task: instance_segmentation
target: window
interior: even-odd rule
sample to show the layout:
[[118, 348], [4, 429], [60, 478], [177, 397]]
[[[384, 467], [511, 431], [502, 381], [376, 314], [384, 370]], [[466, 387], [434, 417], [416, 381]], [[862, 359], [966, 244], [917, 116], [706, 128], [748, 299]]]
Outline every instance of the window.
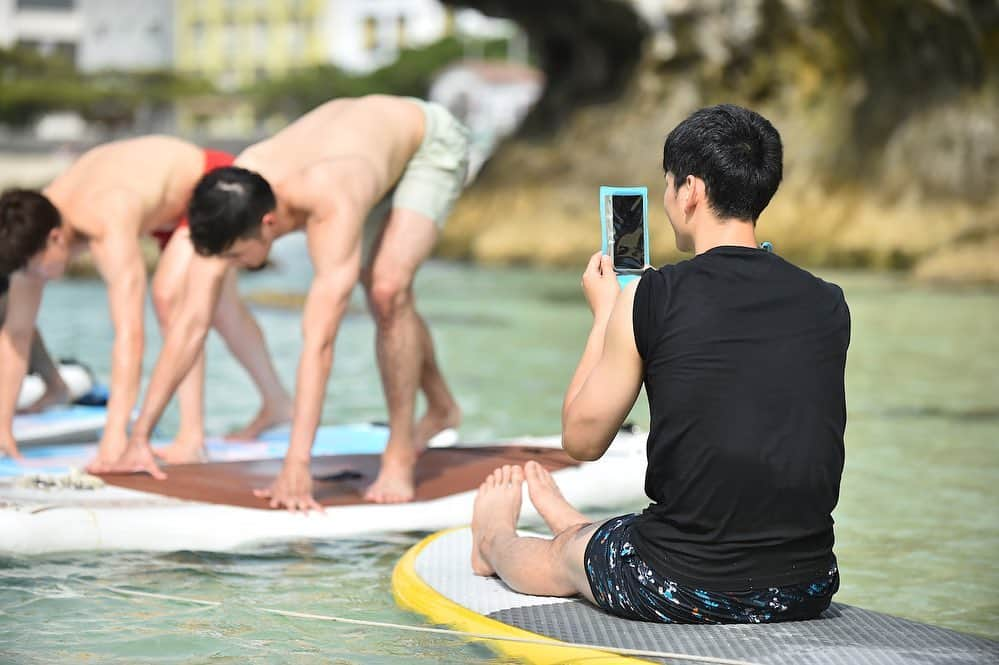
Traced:
[[301, 59], [305, 51], [305, 29], [303, 24], [297, 20], [288, 25], [287, 31], [288, 37], [288, 51], [292, 60], [296, 61]]
[[265, 59], [268, 51], [268, 27], [266, 23], [262, 21], [258, 21], [254, 26], [254, 46], [258, 59]]
[[364, 48], [368, 51], [373, 51], [377, 50], [379, 46], [378, 23], [377, 19], [373, 16], [369, 16], [364, 19]]
[[190, 29], [192, 48], [192, 50], [197, 54], [204, 50], [205, 27], [203, 22], [199, 20], [192, 22]]
[[17, 9], [55, 10], [72, 10], [75, 6], [75, 0], [17, 0]]
[[237, 26], [231, 22], [226, 22], [222, 27], [222, 33], [223, 55], [227, 63], [231, 63], [235, 57], [238, 49]]
[[399, 15], [397, 18], [397, 22], [396, 26], [397, 30], [397, 48], [401, 49], [406, 47], [407, 41], [407, 36], [406, 32], [407, 28], [407, 20], [405, 15]]

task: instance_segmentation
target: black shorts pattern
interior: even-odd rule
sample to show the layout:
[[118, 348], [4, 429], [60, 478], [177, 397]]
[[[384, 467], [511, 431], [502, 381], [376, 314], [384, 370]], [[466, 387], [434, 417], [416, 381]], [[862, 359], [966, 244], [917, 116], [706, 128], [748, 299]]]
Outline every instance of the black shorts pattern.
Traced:
[[631, 526], [638, 515], [630, 514], [610, 519], [598, 528], [587, 544], [584, 563], [591, 590], [598, 606], [609, 613], [630, 619], [664, 623], [765, 623], [815, 618], [828, 607], [839, 586], [838, 569], [834, 566], [825, 574], [812, 582], [739, 592], [712, 592], [679, 583], [664, 577], [653, 571], [638, 555], [630, 541]]

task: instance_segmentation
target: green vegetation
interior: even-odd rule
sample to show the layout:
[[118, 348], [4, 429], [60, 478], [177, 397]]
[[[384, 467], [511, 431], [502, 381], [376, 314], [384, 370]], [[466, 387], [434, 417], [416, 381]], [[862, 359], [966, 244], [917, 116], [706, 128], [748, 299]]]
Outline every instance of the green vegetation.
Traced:
[[[465, 51], [466, 45], [454, 37], [448, 37], [424, 47], [402, 50], [394, 63], [365, 75], [351, 75], [332, 65], [321, 65], [296, 70], [281, 78], [262, 81], [244, 91], [260, 116], [281, 113], [292, 117], [336, 97], [352, 97], [375, 93], [414, 96], [425, 96], [435, 74], [448, 64], [461, 58]], [[476, 51], [487, 58], [505, 56], [506, 40], [495, 40], [476, 44]]]
[[43, 56], [32, 49], [18, 47], [11, 49], [0, 49], [0, 122], [20, 127], [30, 123], [40, 114], [50, 111], [76, 111], [88, 120], [105, 124], [126, 124], [131, 122], [140, 107], [164, 105], [184, 96], [211, 92], [214, 88], [206, 81], [164, 70], [137, 72], [121, 72], [111, 71], [89, 74], [78, 73], [68, 58], [58, 54]]

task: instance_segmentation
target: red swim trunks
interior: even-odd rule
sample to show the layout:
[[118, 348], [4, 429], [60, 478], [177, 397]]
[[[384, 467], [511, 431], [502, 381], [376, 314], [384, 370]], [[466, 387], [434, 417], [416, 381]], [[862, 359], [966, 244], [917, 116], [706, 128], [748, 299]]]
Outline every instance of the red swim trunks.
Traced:
[[[203, 173], [206, 174], [215, 169], [232, 165], [235, 158], [232, 154], [222, 151], [210, 149], [203, 149], [204, 157], [204, 168]], [[156, 230], [151, 233], [152, 237], [156, 240], [162, 253], [172, 236], [177, 230], [188, 225], [188, 220], [185, 214], [176, 226], [171, 229], [165, 230]]]

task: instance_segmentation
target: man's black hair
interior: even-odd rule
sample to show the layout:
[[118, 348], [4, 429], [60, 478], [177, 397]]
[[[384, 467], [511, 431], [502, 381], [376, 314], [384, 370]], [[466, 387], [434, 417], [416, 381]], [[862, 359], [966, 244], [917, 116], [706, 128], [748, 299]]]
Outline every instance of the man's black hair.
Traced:
[[11, 189], [0, 195], [0, 274], [8, 275], [24, 268], [32, 257], [45, 249], [50, 231], [60, 226], [62, 222], [59, 211], [45, 195], [38, 191], [22, 189]]
[[188, 217], [192, 242], [198, 254], [206, 256], [218, 255], [230, 248], [236, 240], [258, 235], [263, 216], [275, 209], [276, 201], [272, 189], [266, 180], [257, 173], [242, 168], [230, 166], [215, 169], [204, 175], [196, 186], [189, 206]]
[[782, 179], [782, 145], [780, 135], [770, 122], [756, 112], [734, 105], [724, 104], [698, 110], [672, 130], [666, 139], [663, 150], [663, 171], [674, 175], [674, 188], [681, 186], [689, 174], [704, 180], [709, 205], [719, 217], [744, 219], [756, 221], [775, 193]]

